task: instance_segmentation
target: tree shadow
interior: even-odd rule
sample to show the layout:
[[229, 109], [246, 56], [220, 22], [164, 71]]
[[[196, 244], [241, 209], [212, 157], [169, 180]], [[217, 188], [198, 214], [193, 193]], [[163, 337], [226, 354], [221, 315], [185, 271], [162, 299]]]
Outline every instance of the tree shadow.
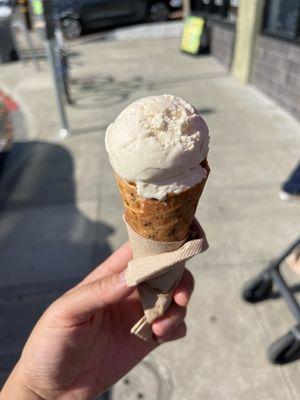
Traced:
[[83, 213], [75, 204], [75, 189], [73, 160], [69, 152], [61, 146], [45, 142], [32, 141], [16, 143], [7, 159], [0, 181], [0, 339], [0, 376], [5, 377], [13, 367], [32, 328], [47, 306], [64, 292], [76, 284], [89, 273], [92, 265], [97, 265], [111, 253], [108, 237], [115, 231], [112, 227], [101, 222], [95, 222], [86, 216], [91, 212], [88, 203]]

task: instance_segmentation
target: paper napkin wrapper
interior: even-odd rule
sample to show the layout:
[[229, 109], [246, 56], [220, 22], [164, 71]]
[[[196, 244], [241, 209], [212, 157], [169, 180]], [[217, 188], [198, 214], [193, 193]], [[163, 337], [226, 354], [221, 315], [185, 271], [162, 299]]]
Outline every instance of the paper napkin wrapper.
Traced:
[[208, 245], [205, 233], [196, 219], [192, 222], [190, 233], [185, 240], [174, 242], [160, 242], [145, 238], [136, 233], [126, 222], [124, 217], [133, 253], [133, 259], [128, 263], [128, 267], [126, 273], [126, 281], [128, 286], [138, 285], [138, 289], [144, 312], [144, 316], [132, 327], [131, 332], [142, 339], [147, 340], [155, 340], [152, 330], [151, 325], [154, 321], [165, 313], [172, 301], [174, 290], [180, 281], [184, 271], [186, 261], [207, 249]]

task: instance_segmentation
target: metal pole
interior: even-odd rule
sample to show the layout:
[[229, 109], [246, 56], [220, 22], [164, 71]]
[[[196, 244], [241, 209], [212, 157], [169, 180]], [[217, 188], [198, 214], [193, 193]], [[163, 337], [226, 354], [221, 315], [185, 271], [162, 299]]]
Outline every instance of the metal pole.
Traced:
[[24, 21], [25, 19], [27, 29], [30, 31], [32, 30], [32, 26], [30, 14], [29, 7], [29, 1], [27, 0], [19, 0], [18, 3], [20, 6], [20, 10], [24, 17]]
[[64, 95], [64, 91], [60, 73], [57, 68], [56, 53], [56, 43], [55, 38], [47, 39], [47, 52], [50, 65], [52, 72], [55, 92], [56, 102], [61, 124], [61, 128], [59, 132], [60, 138], [64, 138], [69, 135], [70, 131], [64, 103], [63, 101]]
[[70, 132], [64, 101], [64, 89], [63, 85], [62, 78], [61, 68], [59, 68], [60, 64], [57, 59], [57, 45], [55, 35], [55, 24], [53, 16], [52, 0], [43, 0], [43, 9], [44, 17], [46, 24], [46, 38], [47, 50], [50, 66], [52, 70], [54, 85], [56, 101], [61, 124], [61, 128], [59, 132], [59, 137], [64, 138], [70, 134]]

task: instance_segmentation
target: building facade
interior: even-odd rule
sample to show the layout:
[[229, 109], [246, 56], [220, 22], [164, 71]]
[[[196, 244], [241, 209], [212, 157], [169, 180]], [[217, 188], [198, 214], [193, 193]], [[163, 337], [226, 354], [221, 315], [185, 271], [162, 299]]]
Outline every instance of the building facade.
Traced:
[[191, 0], [191, 13], [204, 16], [210, 39], [210, 52], [238, 79], [244, 83], [250, 83], [256, 86], [276, 101], [300, 121], [300, 0]]

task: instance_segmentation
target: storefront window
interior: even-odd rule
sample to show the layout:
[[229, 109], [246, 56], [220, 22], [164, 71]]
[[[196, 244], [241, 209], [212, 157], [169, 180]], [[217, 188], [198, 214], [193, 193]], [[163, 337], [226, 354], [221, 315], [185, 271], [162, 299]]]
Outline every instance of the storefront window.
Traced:
[[271, 34], [282, 38], [293, 39], [299, 38], [300, 14], [300, 0], [268, 0], [266, 3], [264, 23], [264, 33]]
[[193, 12], [203, 13], [208, 16], [210, 15], [225, 20], [232, 22], [236, 22], [238, 5], [239, 0], [191, 0], [191, 8]]

